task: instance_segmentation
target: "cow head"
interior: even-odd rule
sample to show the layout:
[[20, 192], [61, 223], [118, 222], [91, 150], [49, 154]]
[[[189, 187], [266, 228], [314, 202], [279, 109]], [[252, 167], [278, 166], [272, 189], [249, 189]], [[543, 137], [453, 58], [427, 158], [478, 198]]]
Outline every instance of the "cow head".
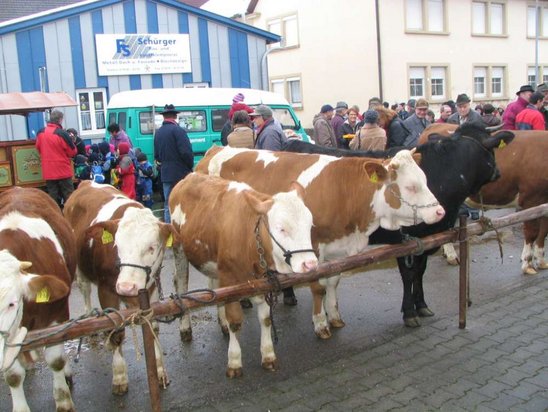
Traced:
[[20, 261], [6, 250], [0, 250], [0, 370], [7, 370], [12, 365], [20, 350], [19, 344], [23, 341], [28, 330], [21, 326], [23, 311], [23, 300], [30, 300], [40, 303], [53, 302], [66, 297], [70, 291], [70, 287], [54, 276], [46, 275], [36, 275], [25, 272], [32, 264], [28, 262]]
[[[425, 174], [418, 165], [420, 158], [414, 151], [402, 150], [395, 155], [388, 163], [389, 178], [382, 193], [382, 198], [376, 199], [389, 206], [381, 217], [380, 222], [381, 227], [390, 230], [395, 230], [403, 226], [408, 226], [423, 222], [430, 224], [440, 221], [446, 213], [428, 187]], [[381, 206], [375, 210], [382, 210]]]
[[318, 261], [311, 244], [312, 214], [303, 202], [304, 188], [298, 183], [293, 181], [290, 191], [278, 193], [268, 200], [262, 201], [255, 197], [251, 191], [243, 191], [246, 199], [253, 209], [260, 215], [266, 215], [266, 222], [269, 234], [272, 240], [272, 255], [275, 268], [278, 272], [285, 273], [292, 272], [301, 273], [317, 268]]
[[169, 224], [162, 223], [155, 217], [150, 209], [142, 208], [127, 208], [122, 218], [117, 220], [111, 220], [97, 223], [88, 228], [86, 236], [108, 248], [115, 248], [116, 252], [115, 260], [119, 270], [116, 286], [117, 293], [124, 296], [137, 296], [139, 289], [143, 289], [151, 286], [155, 275], [160, 268], [163, 258], [166, 245], [173, 240], [173, 227]]

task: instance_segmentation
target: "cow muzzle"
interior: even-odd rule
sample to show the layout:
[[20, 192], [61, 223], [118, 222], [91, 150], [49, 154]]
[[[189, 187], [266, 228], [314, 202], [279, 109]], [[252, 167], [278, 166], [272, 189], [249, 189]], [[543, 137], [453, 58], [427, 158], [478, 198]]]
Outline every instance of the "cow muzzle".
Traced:
[[[151, 266], [144, 266], [135, 264], [127, 263], [121, 263], [118, 265], [120, 272], [118, 279], [116, 283], [116, 291], [119, 295], [126, 296], [137, 296], [139, 289], [147, 287], [149, 283], [152, 270]], [[124, 267], [129, 267], [139, 269], [138, 274], [132, 275], [136, 278], [142, 276], [141, 271], [145, 272], [145, 280], [142, 287], [133, 279], [122, 276], [121, 269]]]

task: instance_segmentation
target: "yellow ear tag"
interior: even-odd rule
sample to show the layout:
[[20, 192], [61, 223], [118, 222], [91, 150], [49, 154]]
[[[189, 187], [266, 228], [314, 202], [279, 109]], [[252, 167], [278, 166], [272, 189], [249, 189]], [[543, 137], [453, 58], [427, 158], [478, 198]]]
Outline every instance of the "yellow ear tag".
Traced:
[[506, 144], [502, 139], [499, 144], [498, 148], [501, 149], [507, 146], [506, 145]]
[[103, 244], [105, 244], [112, 243], [114, 239], [113, 240], [113, 235], [108, 231], [107, 230], [103, 230], [102, 237], [101, 239]]
[[169, 237], [167, 238], [166, 245], [167, 248], [171, 248], [173, 245], [173, 235], [170, 233]]
[[35, 302], [38, 303], [45, 303], [49, 302], [50, 298], [50, 293], [48, 288], [46, 287], [44, 287], [37, 293]]
[[378, 183], [378, 176], [376, 172], [372, 172], [374, 173], [370, 176], [370, 181], [373, 183]]

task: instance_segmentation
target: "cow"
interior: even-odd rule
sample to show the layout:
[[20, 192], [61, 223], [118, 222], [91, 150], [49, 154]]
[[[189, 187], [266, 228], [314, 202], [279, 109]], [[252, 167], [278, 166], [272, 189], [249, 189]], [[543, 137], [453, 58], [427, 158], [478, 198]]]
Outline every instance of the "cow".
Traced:
[[[214, 176], [192, 173], [175, 186], [169, 198], [169, 207], [173, 224], [178, 232], [178, 237], [188, 261], [199, 270], [214, 281], [214, 286], [224, 287], [247, 282], [266, 275], [268, 269], [283, 273], [302, 273], [316, 268], [318, 261], [311, 244], [312, 215], [303, 203], [304, 189], [297, 183], [293, 183], [289, 191], [271, 196], [256, 191], [244, 183], [229, 181]], [[243, 311], [238, 301], [226, 304], [220, 318], [228, 328], [229, 338], [227, 376], [232, 378], [242, 376], [241, 350], [238, 339], [243, 320]], [[269, 308], [263, 296], [255, 297], [261, 330], [261, 352], [263, 369], [274, 370], [278, 367], [271, 337], [271, 320], [269, 316]], [[188, 272], [177, 274], [178, 278], [185, 276], [184, 284], [179, 283], [183, 293], [188, 287]], [[174, 251], [177, 260], [181, 259], [180, 250], [175, 246]], [[190, 317], [186, 315], [184, 320], [190, 332]]]
[[[496, 151], [496, 162], [501, 174], [501, 178], [484, 186], [479, 193], [472, 196], [466, 201], [470, 206], [478, 208], [501, 208], [515, 206], [521, 209], [525, 209], [540, 205], [548, 202], [548, 169], [545, 165], [544, 157], [548, 150], [548, 131], [515, 130], [515, 138], [511, 144]], [[544, 245], [548, 230], [548, 217], [543, 217], [524, 222], [523, 226], [524, 242], [524, 247], [521, 255], [522, 273], [526, 275], [535, 275], [539, 270], [548, 269], [548, 263], [545, 259]], [[422, 140], [427, 140], [433, 130], [440, 136], [447, 137], [456, 130], [456, 125], [442, 125], [447, 127], [432, 129], [428, 128], [421, 136]], [[456, 261], [456, 254], [451, 243], [444, 246], [444, 252], [450, 263]]]
[[[101, 308], [119, 308], [121, 300], [130, 308], [138, 308], [137, 290], [147, 288], [151, 293], [151, 300], [156, 300], [158, 295], [156, 284], [159, 279], [159, 274], [167, 242], [172, 240], [172, 226], [160, 222], [151, 211], [136, 201], [132, 200], [110, 185], [99, 184], [89, 181], [83, 181], [67, 202], [63, 211], [66, 218], [74, 230], [78, 256], [76, 272], [77, 283], [84, 297], [85, 309], [88, 314], [91, 310], [91, 283], [96, 284]], [[110, 335], [109, 342], [113, 352], [112, 368], [113, 372], [112, 389], [113, 394], [120, 395], [126, 393], [128, 388], [127, 366], [123, 356], [121, 347], [124, 337], [124, 331], [119, 331]], [[155, 342], [158, 372], [161, 383], [166, 384], [167, 380], [159, 347]]]
[[[510, 132], [503, 132], [491, 137], [485, 130], [470, 126], [465, 126], [451, 138], [421, 145], [416, 148], [421, 157], [420, 166], [426, 176], [429, 188], [446, 211], [444, 218], [432, 225], [421, 224], [403, 228], [399, 231], [392, 231], [381, 228], [371, 234], [370, 244], [396, 244], [412, 237], [423, 237], [443, 231], [453, 227], [461, 204], [470, 195], [479, 191], [483, 185], [499, 178], [500, 174], [496, 166], [493, 150], [501, 145], [501, 141], [508, 145], [514, 135]], [[420, 327], [419, 317], [434, 316], [425, 301], [422, 282], [427, 263], [428, 256], [437, 251], [437, 248], [407, 259], [403, 257], [397, 259], [403, 285], [402, 309], [404, 324], [409, 327]], [[300, 152], [314, 151], [318, 149], [312, 145], [294, 141], [285, 146], [285, 150], [294, 150]], [[371, 152], [352, 151], [335, 149], [332, 153], [338, 156], [359, 157], [371, 157]], [[383, 156], [391, 156], [395, 152], [402, 149], [393, 148]], [[383, 157], [382, 152], [375, 152], [374, 156]]]
[[[313, 216], [312, 241], [314, 248], [318, 250], [320, 262], [358, 253], [366, 248], [369, 235], [380, 226], [397, 231], [402, 226], [424, 221], [430, 224], [441, 220], [445, 213], [426, 185], [426, 179], [410, 151], [402, 151], [384, 165], [382, 159], [338, 158], [330, 156], [216, 147], [210, 149], [195, 169], [199, 172], [245, 182], [258, 191], [273, 194], [287, 190], [293, 181], [299, 182], [306, 190], [304, 201]], [[337, 272], [332, 277], [310, 284], [313, 295], [313, 322], [316, 335], [324, 340], [331, 336], [330, 327], [341, 328], [344, 324], [338, 309], [336, 291], [340, 276]]]
[[[23, 387], [26, 374], [24, 365], [26, 360], [20, 352], [21, 346], [28, 330], [40, 329], [67, 321], [69, 317], [69, 295], [76, 268], [76, 251], [75, 240], [72, 230], [64, 218], [59, 207], [46, 193], [37, 189], [15, 187], [0, 194], [0, 368], [10, 389], [14, 411], [29, 411]], [[53, 392], [57, 411], [73, 411], [74, 407], [69, 387], [72, 383], [72, 372], [64, 354], [64, 343], [45, 348], [45, 360], [53, 372]]]

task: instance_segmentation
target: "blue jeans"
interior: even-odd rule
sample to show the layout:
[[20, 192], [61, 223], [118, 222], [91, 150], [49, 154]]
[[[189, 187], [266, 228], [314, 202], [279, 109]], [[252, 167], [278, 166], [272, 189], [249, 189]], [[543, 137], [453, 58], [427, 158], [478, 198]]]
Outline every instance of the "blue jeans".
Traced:
[[163, 183], [163, 192], [165, 201], [164, 202], [164, 222], [167, 223], [171, 223], [171, 219], [169, 209], [169, 196], [172, 190], [176, 183], [170, 182], [167, 182]]

